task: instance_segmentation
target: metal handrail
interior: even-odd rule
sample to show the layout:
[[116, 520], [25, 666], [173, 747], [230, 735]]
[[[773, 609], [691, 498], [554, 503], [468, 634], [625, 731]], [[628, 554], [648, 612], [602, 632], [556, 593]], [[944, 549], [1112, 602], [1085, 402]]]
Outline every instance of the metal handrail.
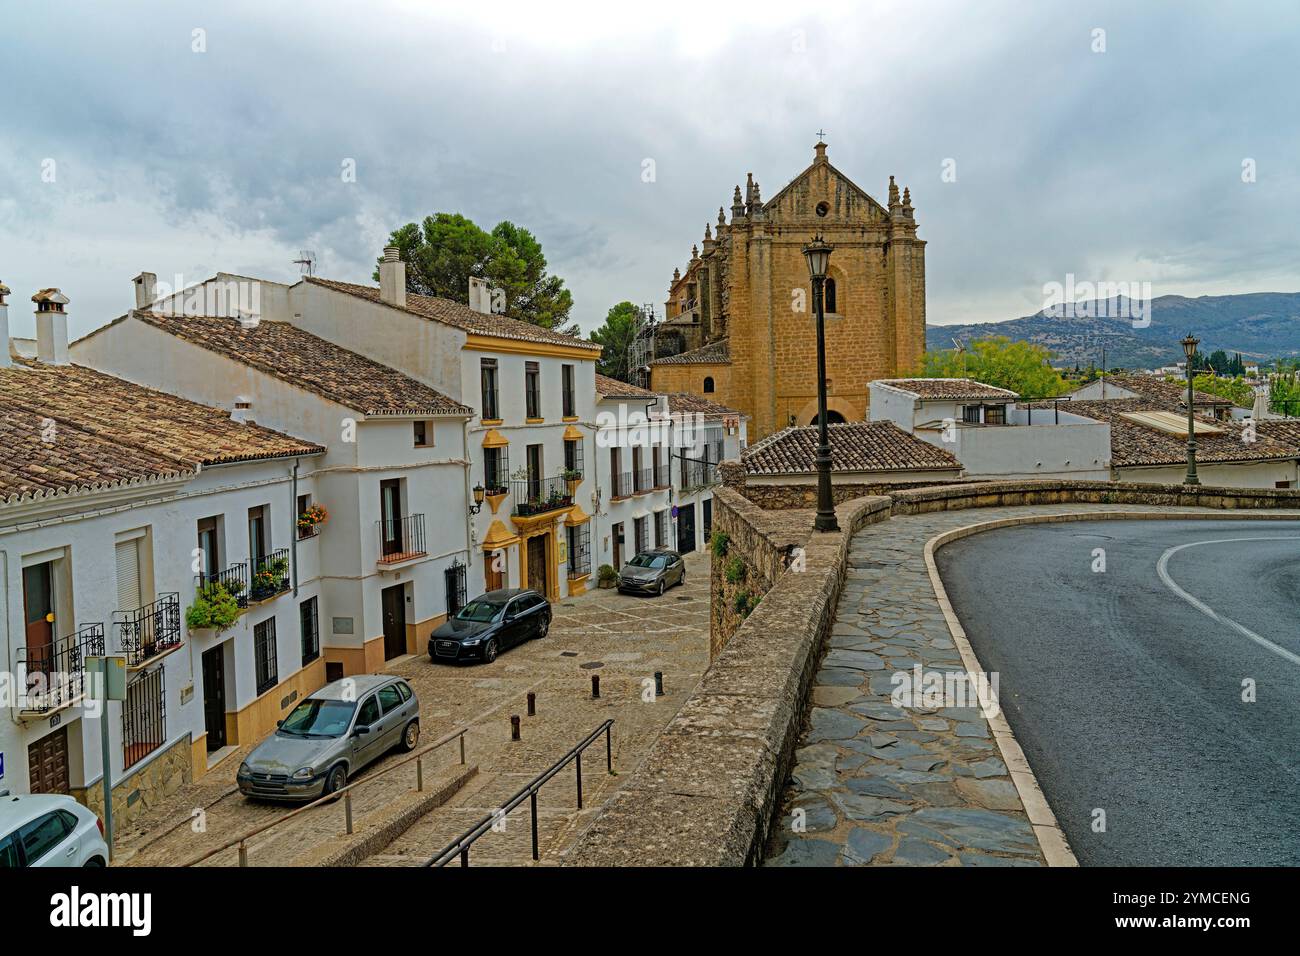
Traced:
[[607, 772], [612, 774], [612, 749], [610, 729], [614, 721], [611, 717], [605, 721], [564, 756], [528, 783], [498, 809], [489, 814], [442, 850], [424, 863], [423, 867], [443, 867], [458, 855], [462, 867], [469, 867], [469, 847], [493, 827], [498, 819], [502, 819], [528, 797], [531, 807], [532, 845], [532, 859], [539, 861], [537, 811], [537, 794], [541, 787], [563, 769], [569, 762], [574, 761], [576, 766], [577, 808], [583, 809], [581, 754], [604, 733], [606, 744]]
[[230, 848], [239, 846], [239, 866], [248, 866], [246, 841], [308, 810], [327, 802], [336, 802], [340, 796], [344, 797], [346, 832], [350, 835], [353, 831], [352, 822], [351, 791], [413, 761], [417, 761], [417, 791], [423, 791], [423, 772], [422, 757], [456, 739], [460, 740], [460, 765], [466, 763], [464, 737], [469, 727], [461, 727], [446, 734], [424, 748], [410, 754], [393, 764], [293, 810], [286, 814], [246, 832], [209, 851], [183, 864], [184, 867], [192, 867]]

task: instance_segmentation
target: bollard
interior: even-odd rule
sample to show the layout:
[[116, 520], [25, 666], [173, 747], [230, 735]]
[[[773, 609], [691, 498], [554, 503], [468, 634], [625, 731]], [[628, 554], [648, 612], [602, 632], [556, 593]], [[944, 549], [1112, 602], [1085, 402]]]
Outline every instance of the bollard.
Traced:
[[530, 691], [527, 695], [527, 716], [535, 716], [536, 712], [536, 693]]
[[353, 817], [351, 795], [351, 790], [344, 793], [345, 808], [346, 834], [353, 834]]
[[662, 672], [656, 671], [654, 675], [655, 681], [655, 696], [659, 697], [664, 695], [663, 684], [663, 676]]
[[510, 717], [511, 727], [511, 740], [516, 742], [521, 740], [520, 727], [520, 718], [517, 714]]
[[459, 736], [459, 750], [460, 764], [464, 765], [466, 763], [465, 742], [464, 731]]
[[417, 791], [424, 791], [423, 777], [422, 756], [417, 758], [416, 762], [417, 778]]
[[593, 699], [600, 699], [600, 680], [599, 675], [593, 674], [591, 679], [592, 687], [591, 695]]
[[240, 867], [247, 867], [248, 863], [248, 858], [246, 845], [242, 842], [238, 846], [239, 864]]

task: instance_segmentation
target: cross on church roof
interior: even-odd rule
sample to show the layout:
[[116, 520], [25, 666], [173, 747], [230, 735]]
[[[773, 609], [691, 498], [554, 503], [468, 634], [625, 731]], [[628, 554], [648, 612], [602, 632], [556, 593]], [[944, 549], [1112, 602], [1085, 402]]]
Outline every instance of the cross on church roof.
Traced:
[[819, 144], [824, 140], [825, 132], [826, 131], [818, 129], [820, 130], [817, 133], [818, 139]]

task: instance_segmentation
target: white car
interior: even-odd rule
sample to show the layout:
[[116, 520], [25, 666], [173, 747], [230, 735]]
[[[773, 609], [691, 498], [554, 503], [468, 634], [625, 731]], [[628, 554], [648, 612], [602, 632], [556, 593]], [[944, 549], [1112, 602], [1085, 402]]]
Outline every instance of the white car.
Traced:
[[69, 796], [52, 794], [12, 795], [0, 795], [0, 868], [19, 867], [101, 867], [107, 865], [108, 849], [104, 839], [102, 823], [96, 814]]

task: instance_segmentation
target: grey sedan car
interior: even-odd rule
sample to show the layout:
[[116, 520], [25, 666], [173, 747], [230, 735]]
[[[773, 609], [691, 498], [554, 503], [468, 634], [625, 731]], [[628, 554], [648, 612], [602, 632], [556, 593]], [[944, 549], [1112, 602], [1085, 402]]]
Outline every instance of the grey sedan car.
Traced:
[[237, 781], [240, 792], [250, 798], [285, 801], [308, 801], [341, 789], [353, 774], [396, 747], [411, 752], [419, 741], [419, 701], [413, 689], [402, 679], [384, 675], [362, 675], [334, 681], [303, 700], [279, 725], [273, 735], [259, 744], [238, 768]]
[[683, 559], [678, 552], [665, 548], [656, 548], [638, 553], [624, 565], [619, 574], [617, 585], [619, 592], [649, 593], [661, 595], [671, 586], [684, 583], [685, 568]]

